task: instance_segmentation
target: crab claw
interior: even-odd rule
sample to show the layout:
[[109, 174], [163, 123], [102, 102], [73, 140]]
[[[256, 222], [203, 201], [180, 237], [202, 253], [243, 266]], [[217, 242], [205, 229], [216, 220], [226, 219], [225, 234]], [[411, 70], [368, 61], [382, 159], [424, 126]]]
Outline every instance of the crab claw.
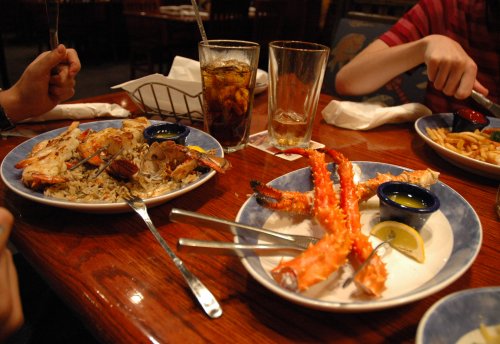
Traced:
[[249, 183], [256, 194], [256, 200], [258, 204], [271, 209], [282, 211], [286, 211], [304, 215], [310, 214], [313, 199], [310, 193], [304, 193], [292, 191], [282, 191], [271, 187], [256, 180], [253, 180]]

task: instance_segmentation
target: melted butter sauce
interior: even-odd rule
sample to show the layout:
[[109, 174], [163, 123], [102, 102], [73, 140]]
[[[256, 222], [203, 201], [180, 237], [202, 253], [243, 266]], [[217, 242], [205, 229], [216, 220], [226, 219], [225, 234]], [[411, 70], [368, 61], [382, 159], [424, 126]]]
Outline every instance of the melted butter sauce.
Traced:
[[409, 194], [396, 192], [388, 196], [388, 198], [395, 202], [410, 208], [423, 208], [427, 207], [427, 204], [421, 199]]

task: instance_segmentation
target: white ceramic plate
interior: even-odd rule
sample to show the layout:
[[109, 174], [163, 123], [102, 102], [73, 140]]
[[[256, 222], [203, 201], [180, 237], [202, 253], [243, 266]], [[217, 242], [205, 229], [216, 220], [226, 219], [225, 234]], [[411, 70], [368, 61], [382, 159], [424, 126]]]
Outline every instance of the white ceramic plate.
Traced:
[[421, 320], [418, 327], [416, 339], [416, 344], [435, 343], [450, 343], [465, 344], [473, 343], [482, 344], [486, 342], [479, 329], [481, 324], [489, 328], [488, 331], [493, 336], [495, 326], [500, 326], [500, 287], [486, 287], [460, 291], [449, 295], [436, 302], [424, 315]]
[[[421, 299], [446, 287], [462, 275], [474, 261], [479, 251], [482, 240], [481, 224], [477, 215], [468, 202], [455, 191], [439, 181], [430, 188], [440, 198], [441, 206], [440, 210], [432, 215], [421, 231], [425, 245], [426, 255], [426, 263], [420, 264], [390, 248], [381, 253], [383, 261], [387, 264], [388, 272], [387, 288], [379, 299], [365, 299], [354, 296], [355, 288], [352, 283], [346, 290], [341, 288], [342, 282], [352, 274], [352, 270], [348, 264], [328, 279], [303, 293], [295, 293], [280, 287], [269, 274], [270, 269], [274, 268], [282, 257], [258, 256], [250, 253], [241, 258], [245, 268], [256, 280], [271, 291], [288, 300], [307, 307], [335, 312], [357, 312], [384, 309], [409, 303]], [[312, 223], [310, 219], [271, 211], [258, 205], [254, 195], [242, 206], [235, 221], [250, 225], [263, 227], [286, 233], [309, 235], [322, 233], [322, 229]], [[312, 189], [309, 167], [303, 168], [282, 176], [270, 182], [271, 186], [284, 190], [307, 191]], [[357, 177], [362, 181], [375, 177], [377, 172], [398, 174], [407, 169], [393, 165], [371, 162], [353, 162]], [[378, 200], [376, 196], [360, 206], [364, 233], [368, 234], [372, 226], [379, 221]], [[235, 242], [251, 244], [264, 241], [255, 235], [240, 229], [236, 231]], [[379, 243], [378, 239], [370, 237], [372, 243]]]
[[[456, 166], [473, 173], [490, 178], [496, 179], [500, 179], [500, 166], [480, 161], [457, 153], [436, 143], [427, 135], [426, 128], [440, 128], [442, 127], [452, 129], [453, 114], [449, 113], [444, 113], [442, 114], [435, 114], [419, 118], [415, 123], [415, 128], [419, 136], [433, 149], [443, 158]], [[490, 123], [489, 127], [500, 127], [500, 119], [489, 117]]]
[[[14, 166], [17, 162], [25, 158], [35, 144], [39, 142], [56, 136], [68, 128], [60, 128], [42, 134], [28, 140], [13, 149], [5, 158], [0, 167], [0, 171], [2, 179], [8, 188], [25, 198], [39, 203], [83, 212], [102, 213], [113, 213], [131, 211], [125, 202], [110, 203], [106, 202], [81, 203], [63, 200], [45, 196], [41, 193], [30, 189], [23, 185], [21, 181], [22, 170], [16, 169]], [[200, 176], [198, 180], [179, 189], [159, 196], [145, 199], [145, 203], [150, 207], [158, 205], [192, 190], [200, 186], [214, 176], [216, 172], [212, 170]], [[207, 150], [214, 149], [217, 156], [223, 157], [224, 155], [222, 148], [218, 142], [211, 136], [200, 130], [190, 127], [190, 132], [186, 140], [186, 145], [194, 145], [199, 146]], [[81, 129], [91, 128], [97, 131], [109, 127], [121, 127], [122, 120], [106, 120], [80, 124]], [[152, 125], [161, 121], [151, 121]]]

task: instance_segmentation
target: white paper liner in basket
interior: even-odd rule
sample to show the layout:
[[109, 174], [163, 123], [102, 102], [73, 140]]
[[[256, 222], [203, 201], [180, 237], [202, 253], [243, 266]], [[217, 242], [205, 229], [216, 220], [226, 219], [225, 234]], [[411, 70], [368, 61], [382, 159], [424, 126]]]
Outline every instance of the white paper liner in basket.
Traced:
[[152, 114], [160, 115], [163, 118], [172, 118], [176, 121], [183, 120], [188, 120], [193, 123], [198, 122], [203, 122], [202, 97], [202, 89], [201, 82], [172, 79], [161, 74], [153, 74], [151, 75], [112, 87], [113, 89], [117, 88], [121, 88], [127, 91], [132, 100], [145, 112]]

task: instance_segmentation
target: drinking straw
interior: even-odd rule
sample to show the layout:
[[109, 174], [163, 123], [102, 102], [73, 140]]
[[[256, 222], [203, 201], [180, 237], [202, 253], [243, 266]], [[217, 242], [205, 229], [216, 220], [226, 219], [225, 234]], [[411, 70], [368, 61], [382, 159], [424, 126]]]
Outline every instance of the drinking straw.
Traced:
[[204, 42], [204, 43], [208, 45], [206, 33], [204, 28], [203, 24], [199, 11], [196, 1], [197, 0], [191, 0], [192, 5], [195, 13], [196, 18], [200, 33]]

